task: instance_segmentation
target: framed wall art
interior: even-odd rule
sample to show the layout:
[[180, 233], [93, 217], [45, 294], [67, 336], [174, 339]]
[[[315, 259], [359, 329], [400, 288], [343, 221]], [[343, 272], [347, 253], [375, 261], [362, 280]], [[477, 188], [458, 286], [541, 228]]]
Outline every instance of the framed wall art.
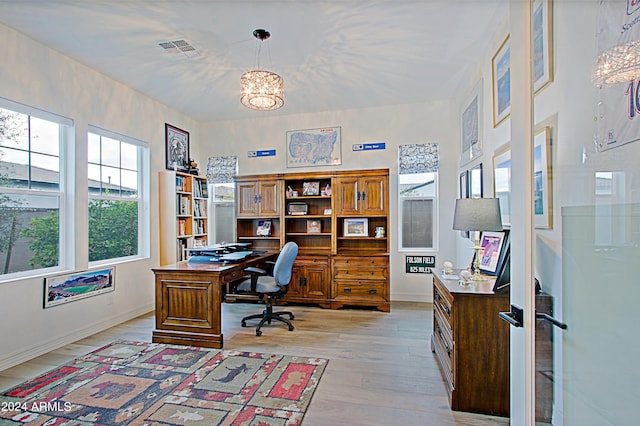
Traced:
[[511, 154], [510, 145], [506, 144], [495, 151], [492, 159], [493, 167], [493, 176], [494, 196], [499, 199], [503, 227], [510, 227], [511, 186]]
[[337, 165], [341, 164], [341, 127], [327, 127], [317, 129], [286, 131], [286, 151], [287, 155], [286, 162], [287, 167], [305, 167], [316, 166]]
[[44, 308], [47, 308], [77, 300], [86, 298], [109, 292], [114, 291], [114, 267], [88, 271], [84, 271], [48, 277], [44, 278]]
[[482, 151], [482, 145], [481, 140], [482, 130], [481, 126], [482, 120], [482, 78], [475, 86], [470, 95], [463, 105], [463, 110], [461, 116], [461, 149], [460, 164], [463, 165], [479, 157]]
[[190, 149], [189, 132], [186, 131], [165, 123], [166, 156], [166, 169], [171, 170], [175, 170], [183, 172], [188, 172], [190, 168], [189, 162], [190, 158]]
[[483, 189], [483, 168], [482, 163], [480, 163], [469, 170], [469, 198], [482, 198], [484, 194]]
[[534, 221], [536, 228], [548, 229], [552, 229], [552, 179], [551, 156], [551, 132], [549, 127], [545, 127], [535, 133], [534, 140]]
[[532, 5], [533, 49], [533, 74], [532, 76], [534, 93], [537, 93], [553, 81], [553, 55], [552, 48], [553, 44], [552, 29], [552, 0], [534, 0]]
[[495, 128], [510, 115], [510, 50], [509, 37], [508, 35], [492, 58], [492, 89], [493, 111], [493, 124]]

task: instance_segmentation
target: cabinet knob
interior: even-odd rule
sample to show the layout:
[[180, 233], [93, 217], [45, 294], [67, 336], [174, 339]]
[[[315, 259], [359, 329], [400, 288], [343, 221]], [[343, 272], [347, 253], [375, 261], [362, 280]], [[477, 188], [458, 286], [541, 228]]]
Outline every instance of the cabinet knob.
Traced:
[[377, 292], [377, 290], [375, 289], [369, 289], [369, 293], [372, 294], [376, 294]]
[[351, 288], [344, 288], [344, 293], [351, 293]]

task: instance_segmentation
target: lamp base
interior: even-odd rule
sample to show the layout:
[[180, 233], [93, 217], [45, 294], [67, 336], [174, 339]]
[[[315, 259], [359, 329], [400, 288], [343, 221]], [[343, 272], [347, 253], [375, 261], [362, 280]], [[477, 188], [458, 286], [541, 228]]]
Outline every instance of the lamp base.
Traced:
[[470, 281], [478, 282], [479, 281], [487, 281], [488, 279], [480, 273], [480, 249], [481, 249], [479, 236], [480, 232], [476, 231], [475, 249], [474, 264], [474, 273]]
[[471, 281], [476, 281], [474, 282], [483, 281], [487, 281], [488, 279], [487, 277], [481, 274], [480, 273], [478, 269], [477, 268], [471, 279]]

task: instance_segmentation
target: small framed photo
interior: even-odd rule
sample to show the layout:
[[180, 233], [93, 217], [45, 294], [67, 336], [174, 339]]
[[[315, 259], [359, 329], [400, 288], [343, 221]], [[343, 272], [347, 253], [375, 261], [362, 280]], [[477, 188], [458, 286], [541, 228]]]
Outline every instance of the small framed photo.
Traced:
[[344, 230], [343, 235], [346, 237], [364, 237], [368, 236], [368, 218], [350, 218], [348, 219], [344, 219]]
[[509, 242], [509, 230], [499, 231], [500, 232], [486, 231], [482, 232], [480, 240], [480, 250], [479, 254], [480, 258], [479, 267], [481, 272], [486, 274], [495, 276], [500, 271], [505, 260], [506, 253], [508, 252]]
[[318, 180], [314, 182], [303, 182], [303, 196], [316, 196], [320, 194], [319, 184]]
[[188, 172], [190, 169], [189, 132], [186, 131], [165, 123], [166, 155], [166, 169], [184, 172]]
[[306, 221], [307, 231], [307, 233], [321, 233], [321, 221], [317, 219], [310, 219]]

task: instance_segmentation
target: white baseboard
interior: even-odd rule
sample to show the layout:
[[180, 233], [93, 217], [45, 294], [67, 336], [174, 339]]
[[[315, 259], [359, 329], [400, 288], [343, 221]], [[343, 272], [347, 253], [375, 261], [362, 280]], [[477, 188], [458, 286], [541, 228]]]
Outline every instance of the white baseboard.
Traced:
[[413, 293], [393, 292], [390, 296], [390, 301], [419, 302], [433, 302], [431, 294], [417, 293]]
[[149, 304], [129, 312], [124, 313], [114, 317], [110, 317], [102, 321], [97, 322], [62, 336], [54, 336], [53, 338], [27, 348], [20, 348], [15, 352], [0, 360], [0, 371], [7, 369], [59, 348], [95, 334], [144, 314], [151, 312], [155, 309], [155, 304]]

